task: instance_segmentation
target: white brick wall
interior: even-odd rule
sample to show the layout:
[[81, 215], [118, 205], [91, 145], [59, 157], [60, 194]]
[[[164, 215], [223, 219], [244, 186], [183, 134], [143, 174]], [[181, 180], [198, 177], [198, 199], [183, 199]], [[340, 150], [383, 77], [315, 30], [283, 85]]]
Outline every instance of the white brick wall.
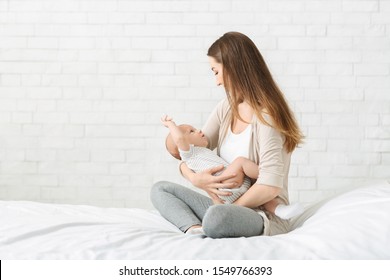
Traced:
[[177, 174], [176, 163], [164, 150], [165, 130], [159, 123], [160, 114], [168, 112], [179, 122], [188, 122], [200, 127], [214, 106], [224, 95], [224, 91], [216, 86], [205, 55], [209, 45], [226, 31], [236, 30], [245, 33], [255, 41], [292, 106], [306, 135], [306, 143], [293, 154], [289, 189], [292, 199], [309, 202], [357, 185], [364, 180], [390, 179], [390, 0], [331, 0], [327, 1], [233, 0], [220, 1], [192, 0], [173, 1], [143, 0], [0, 0], [0, 199], [18, 199], [50, 202], [150, 208], [149, 191], [153, 182], [164, 179], [184, 183], [183, 179]]

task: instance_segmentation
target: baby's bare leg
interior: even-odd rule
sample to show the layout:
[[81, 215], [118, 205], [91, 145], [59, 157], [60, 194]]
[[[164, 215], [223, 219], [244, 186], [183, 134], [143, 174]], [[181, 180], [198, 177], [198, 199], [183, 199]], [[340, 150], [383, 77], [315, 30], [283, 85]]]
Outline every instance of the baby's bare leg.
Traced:
[[236, 176], [230, 179], [223, 181], [223, 183], [236, 183], [236, 187], [238, 187], [242, 185], [245, 175], [240, 162], [233, 161], [230, 165], [226, 167], [222, 174], [236, 174]]
[[[250, 179], [245, 173], [245, 163], [250, 160], [243, 158], [238, 158], [232, 162], [224, 171], [227, 174], [235, 174], [234, 178], [224, 181], [228, 183], [235, 183], [235, 186], [233, 188], [219, 189], [223, 191], [230, 193], [229, 195], [225, 196], [218, 196], [226, 203], [232, 203], [236, 200], [248, 190], [252, 184]], [[256, 168], [257, 170], [257, 166], [255, 164]]]
[[[228, 174], [235, 174], [234, 178], [224, 181], [224, 183], [235, 183], [235, 187], [227, 189], [219, 189], [222, 191], [231, 192], [231, 194], [226, 196], [218, 196], [226, 203], [232, 203], [236, 200], [248, 190], [252, 186], [251, 181], [248, 175], [257, 176], [258, 172], [258, 168], [256, 164], [252, 162], [248, 159], [241, 157], [236, 159], [225, 169], [223, 173]], [[245, 172], [248, 171], [248, 174]]]
[[241, 166], [242, 169], [245, 175], [253, 179], [257, 179], [259, 174], [259, 168], [257, 164], [250, 160], [244, 157], [239, 157], [235, 159], [231, 164], [237, 166]]
[[226, 182], [236, 182], [239, 180], [237, 187], [241, 185], [245, 176], [249, 177], [253, 179], [257, 179], [259, 171], [258, 170], [258, 165], [246, 158], [242, 157], [238, 157], [225, 169], [223, 173], [228, 172], [225, 174], [237, 174], [237, 177], [232, 179], [227, 180]]

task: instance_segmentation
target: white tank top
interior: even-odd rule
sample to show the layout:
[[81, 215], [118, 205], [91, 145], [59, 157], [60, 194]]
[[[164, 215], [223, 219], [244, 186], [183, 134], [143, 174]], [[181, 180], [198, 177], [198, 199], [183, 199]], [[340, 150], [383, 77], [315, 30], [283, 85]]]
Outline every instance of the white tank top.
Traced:
[[229, 163], [233, 162], [239, 156], [249, 158], [249, 149], [250, 141], [251, 137], [252, 125], [249, 124], [244, 131], [238, 134], [234, 134], [231, 130], [231, 127], [229, 127], [227, 134], [220, 148], [220, 155], [223, 159]]

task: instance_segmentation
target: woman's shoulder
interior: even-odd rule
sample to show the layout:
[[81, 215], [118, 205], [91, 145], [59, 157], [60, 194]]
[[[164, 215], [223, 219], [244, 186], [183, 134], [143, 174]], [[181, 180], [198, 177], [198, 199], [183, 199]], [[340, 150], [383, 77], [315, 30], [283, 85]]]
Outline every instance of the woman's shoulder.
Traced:
[[230, 108], [230, 105], [228, 100], [226, 97], [222, 99], [218, 102], [217, 106], [222, 108], [226, 109]]
[[[254, 121], [253, 121], [256, 125], [261, 126], [269, 126], [273, 127], [274, 123], [274, 120], [270, 113], [265, 109], [262, 109], [259, 114], [254, 114]], [[261, 119], [260, 117], [261, 115]]]

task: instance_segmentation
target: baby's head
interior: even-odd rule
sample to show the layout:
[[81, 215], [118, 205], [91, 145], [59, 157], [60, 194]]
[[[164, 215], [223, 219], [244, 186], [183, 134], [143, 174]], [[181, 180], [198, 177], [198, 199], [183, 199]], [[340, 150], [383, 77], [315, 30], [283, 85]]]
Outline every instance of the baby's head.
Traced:
[[[196, 129], [190, 125], [184, 124], [178, 126], [181, 131], [182, 131], [183, 135], [188, 143], [199, 147], [207, 147], [208, 145], [208, 141], [206, 137], [202, 132], [201, 130]], [[181, 160], [181, 158], [179, 152], [178, 147], [174, 141], [172, 136], [170, 132], [166, 139], [166, 147], [168, 151], [171, 155], [177, 159]]]

